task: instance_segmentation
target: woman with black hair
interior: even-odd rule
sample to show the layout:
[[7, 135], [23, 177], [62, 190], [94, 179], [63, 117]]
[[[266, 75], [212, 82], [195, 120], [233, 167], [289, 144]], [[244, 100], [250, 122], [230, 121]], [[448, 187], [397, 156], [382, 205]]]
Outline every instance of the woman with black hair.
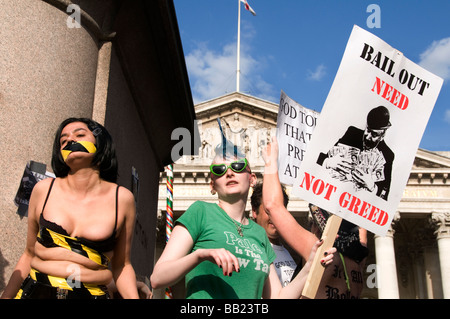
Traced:
[[135, 273], [130, 261], [131, 241], [135, 219], [135, 205], [132, 193], [126, 189], [115, 184], [117, 177], [117, 163], [114, 146], [111, 137], [105, 128], [93, 120], [82, 118], [70, 118], [62, 122], [55, 135], [52, 158], [52, 168], [57, 178], [43, 180], [35, 186], [31, 195], [28, 212], [28, 230], [26, 248], [17, 265], [1, 298], [20, 298], [24, 299], [45, 298], [70, 299], [109, 299], [106, 287], [113, 279], [118, 291], [123, 298], [138, 298]]

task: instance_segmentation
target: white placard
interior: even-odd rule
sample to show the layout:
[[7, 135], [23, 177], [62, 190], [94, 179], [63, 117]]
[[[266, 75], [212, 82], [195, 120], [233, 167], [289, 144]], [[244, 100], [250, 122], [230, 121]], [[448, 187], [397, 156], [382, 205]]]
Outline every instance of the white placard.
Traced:
[[281, 91], [279, 110], [277, 120], [277, 130], [276, 134], [279, 147], [278, 170], [280, 182], [286, 185], [292, 186], [298, 175], [298, 170], [305, 154], [307, 145], [309, 142], [316, 124], [319, 113], [304, 107], [285, 94], [285, 92]]
[[372, 34], [358, 27], [354, 26], [338, 71], [322, 111], [293, 187], [293, 194], [370, 231], [381, 236], [386, 234], [402, 196], [423, 133], [442, 86], [443, 80], [409, 60], [403, 54]]

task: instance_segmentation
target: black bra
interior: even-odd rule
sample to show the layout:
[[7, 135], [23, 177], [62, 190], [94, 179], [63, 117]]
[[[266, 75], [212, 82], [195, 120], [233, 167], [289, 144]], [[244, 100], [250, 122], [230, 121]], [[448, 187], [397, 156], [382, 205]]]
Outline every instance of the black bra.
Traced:
[[[100, 241], [94, 241], [81, 237], [75, 237], [80, 243], [97, 251], [101, 253], [112, 251], [114, 248], [116, 240], [116, 233], [118, 210], [118, 204], [117, 206], [118, 198], [118, 192], [119, 186], [117, 186], [116, 193], [115, 221], [114, 230], [110, 237], [104, 240]], [[46, 198], [40, 215], [39, 224], [41, 229], [46, 228], [62, 235], [66, 236], [70, 236], [64, 228], [57, 224], [53, 222], [46, 220], [43, 213], [45, 207], [55, 180], [53, 179], [49, 188], [48, 193]]]

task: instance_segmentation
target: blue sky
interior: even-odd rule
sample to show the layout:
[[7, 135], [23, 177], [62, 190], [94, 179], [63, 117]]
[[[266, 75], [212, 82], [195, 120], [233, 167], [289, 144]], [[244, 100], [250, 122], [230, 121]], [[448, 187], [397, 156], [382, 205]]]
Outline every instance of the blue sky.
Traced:
[[[374, 34], [404, 54], [407, 58], [444, 78], [444, 84], [420, 144], [421, 148], [434, 151], [450, 151], [450, 0], [378, 0], [247, 0], [258, 15], [254, 16], [241, 6], [241, 63], [240, 92], [278, 103], [281, 90], [304, 106], [320, 112], [331, 87], [352, 29], [355, 24]], [[194, 102], [198, 103], [236, 91], [236, 56], [238, 0], [174, 0], [177, 16]], [[373, 11], [367, 12], [370, 4], [379, 6], [380, 28], [370, 28], [367, 21], [373, 17]]]

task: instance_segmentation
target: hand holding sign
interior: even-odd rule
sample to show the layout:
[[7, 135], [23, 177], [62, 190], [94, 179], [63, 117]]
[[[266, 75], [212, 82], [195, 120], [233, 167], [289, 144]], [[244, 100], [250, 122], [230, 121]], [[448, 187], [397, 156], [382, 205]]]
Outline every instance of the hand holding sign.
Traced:
[[[312, 245], [311, 240], [318, 240], [313, 234], [299, 226], [295, 227], [296, 222], [287, 210], [283, 204], [283, 198], [279, 181], [277, 169], [277, 164], [279, 147], [276, 137], [272, 137], [272, 141], [267, 145], [262, 154], [265, 162], [263, 189], [263, 195], [262, 197], [266, 212], [282, 236], [295, 234], [295, 242], [302, 241], [302, 251], [297, 250], [307, 261], [301, 271], [304, 272], [309, 272], [303, 289], [302, 296], [309, 298], [314, 298], [323, 273], [326, 266], [332, 262], [332, 254], [337, 251], [333, 246], [342, 218], [333, 215], [329, 217], [322, 234], [322, 240], [314, 245]], [[285, 240], [289, 243], [293, 238], [291, 237]], [[310, 247], [313, 248], [309, 251]]]
[[[333, 213], [327, 223], [324, 233], [324, 248], [333, 244], [342, 218], [383, 237], [389, 228], [407, 182], [420, 140], [442, 85], [442, 80], [405, 58], [403, 54], [368, 32], [355, 26], [351, 35], [334, 82], [321, 113], [319, 121], [309, 144], [307, 152], [296, 152], [298, 147], [289, 148], [290, 142], [282, 142], [281, 137], [303, 141], [305, 135], [299, 125], [280, 122], [277, 125], [277, 134], [280, 145], [280, 181], [287, 177], [294, 178], [292, 194]], [[315, 259], [305, 287], [304, 296], [314, 298], [324, 270]], [[280, 112], [290, 119], [296, 112], [286, 112], [285, 103], [280, 103]], [[301, 164], [283, 164], [282, 159], [301, 159]]]

